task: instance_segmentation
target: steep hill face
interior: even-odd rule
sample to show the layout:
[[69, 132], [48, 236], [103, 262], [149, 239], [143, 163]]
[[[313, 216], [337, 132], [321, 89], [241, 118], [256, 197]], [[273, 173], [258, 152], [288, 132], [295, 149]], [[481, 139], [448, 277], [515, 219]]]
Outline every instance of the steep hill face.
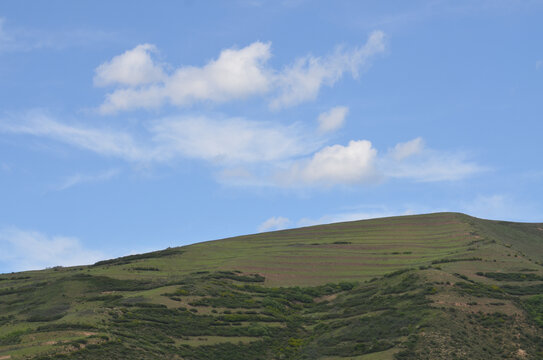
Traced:
[[97, 359], [157, 358], [188, 359], [542, 359], [543, 352], [543, 224], [526, 224], [483, 220], [456, 213], [438, 213], [331, 224], [224, 239], [99, 262], [95, 265], [0, 275], [0, 359], [49, 358]]

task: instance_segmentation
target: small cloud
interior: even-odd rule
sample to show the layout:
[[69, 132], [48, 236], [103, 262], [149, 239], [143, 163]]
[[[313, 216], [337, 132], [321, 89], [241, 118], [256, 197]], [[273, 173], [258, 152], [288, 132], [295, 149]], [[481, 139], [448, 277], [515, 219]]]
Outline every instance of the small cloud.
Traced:
[[487, 169], [473, 162], [466, 160], [466, 154], [455, 152], [446, 152], [429, 149], [424, 147], [424, 142], [421, 138], [417, 138], [410, 141], [398, 144], [385, 156], [379, 159], [379, 167], [385, 177], [390, 178], [405, 179], [409, 179], [420, 182], [456, 181], [487, 170]]
[[536, 70], [541, 70], [539, 69], [543, 68], [543, 60], [540, 60], [536, 61], [536, 66], [535, 64]]
[[338, 106], [333, 108], [326, 112], [321, 113], [318, 118], [319, 126], [319, 132], [329, 132], [334, 131], [342, 127], [344, 124], [346, 116], [349, 110], [348, 107], [342, 106]]
[[413, 155], [419, 154], [422, 152], [424, 145], [422, 138], [421, 137], [402, 143], [398, 143], [390, 152], [390, 156], [396, 160], [399, 161], [403, 160]]
[[54, 266], [71, 266], [87, 264], [91, 264], [97, 261], [105, 258], [104, 254], [97, 251], [86, 249], [77, 238], [62, 236], [49, 236], [39, 232], [19, 229], [14, 227], [0, 229], [0, 248], [3, 250], [0, 253], [0, 264], [3, 269], [10, 269], [10, 271], [15, 271], [36, 270]]
[[142, 44], [120, 55], [114, 57], [111, 61], [104, 63], [97, 68], [94, 80], [95, 86], [106, 86], [116, 84], [130, 86], [137, 86], [160, 81], [164, 79], [165, 75], [161, 66], [154, 63], [149, 53], [156, 52], [155, 46], [148, 44]]
[[120, 169], [111, 169], [104, 172], [92, 175], [78, 174], [73, 175], [67, 178], [61, 185], [55, 189], [59, 191], [64, 190], [83, 183], [90, 183], [103, 182], [112, 179], [120, 174]]
[[12, 167], [9, 164], [2, 162], [0, 164], [0, 170], [5, 173], [9, 173], [12, 171]]
[[346, 146], [340, 145], [327, 146], [315, 153], [310, 159], [297, 161], [291, 167], [289, 171], [280, 175], [279, 182], [289, 185], [302, 186], [308, 184], [324, 185], [345, 184], [352, 184], [374, 182], [378, 177], [375, 166], [377, 152], [372, 146], [371, 142], [364, 140], [353, 141]]
[[280, 217], [272, 217], [263, 222], [258, 228], [258, 231], [261, 232], [276, 230], [279, 230], [287, 228], [290, 224], [290, 220], [288, 218], [282, 217], [278, 216]]

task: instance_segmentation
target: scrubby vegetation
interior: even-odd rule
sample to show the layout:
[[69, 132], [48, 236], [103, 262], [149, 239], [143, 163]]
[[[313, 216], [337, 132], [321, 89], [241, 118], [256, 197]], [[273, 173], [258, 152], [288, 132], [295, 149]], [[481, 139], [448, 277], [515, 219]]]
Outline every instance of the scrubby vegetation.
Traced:
[[[270, 359], [397, 359], [543, 359], [543, 268], [539, 265], [543, 260], [541, 225], [487, 222], [458, 214], [440, 214], [430, 216], [389, 219], [381, 226], [378, 221], [336, 224], [227, 240], [104, 261], [88, 267], [56, 268], [38, 272], [1, 275], [0, 280], [0, 358], [21, 359]], [[237, 259], [240, 269], [228, 265], [231, 258]], [[274, 256], [275, 263], [265, 261]], [[296, 271], [304, 266], [311, 270]]]

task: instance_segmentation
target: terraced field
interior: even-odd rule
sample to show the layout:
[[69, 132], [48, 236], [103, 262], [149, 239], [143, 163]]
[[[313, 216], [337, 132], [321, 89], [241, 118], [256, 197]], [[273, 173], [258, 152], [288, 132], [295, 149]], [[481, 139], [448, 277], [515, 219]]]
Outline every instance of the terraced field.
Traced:
[[[171, 276], [203, 270], [238, 270], [250, 273], [260, 273], [266, 277], [266, 285], [315, 285], [332, 281], [353, 280], [364, 280], [406, 267], [427, 264], [434, 260], [457, 254], [464, 254], [467, 250], [467, 244], [478, 239], [466, 221], [466, 217], [460, 214], [435, 214], [431, 215], [398, 217], [334, 224], [258, 234], [201, 243], [181, 248], [183, 255], [145, 260], [146, 266], [160, 267], [163, 276]], [[126, 272], [127, 266], [94, 269], [90, 272], [125, 278], [148, 276], [155, 277], [160, 274], [139, 272]]]
[[329, 359], [542, 359], [543, 353], [543, 225], [487, 221], [455, 213], [439, 213], [332, 224], [231, 238], [105, 261], [93, 265], [0, 275], [0, 359], [57, 358], [90, 359]]

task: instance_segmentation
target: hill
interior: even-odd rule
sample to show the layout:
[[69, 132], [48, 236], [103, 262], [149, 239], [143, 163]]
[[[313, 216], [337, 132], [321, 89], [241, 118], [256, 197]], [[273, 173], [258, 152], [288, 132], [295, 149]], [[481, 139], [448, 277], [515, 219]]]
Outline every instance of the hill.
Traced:
[[157, 359], [447, 359], [542, 359], [543, 353], [543, 224], [516, 223], [484, 220], [457, 213], [437, 213], [330, 224], [230, 238], [104, 261], [92, 265], [0, 275], [0, 359]]

